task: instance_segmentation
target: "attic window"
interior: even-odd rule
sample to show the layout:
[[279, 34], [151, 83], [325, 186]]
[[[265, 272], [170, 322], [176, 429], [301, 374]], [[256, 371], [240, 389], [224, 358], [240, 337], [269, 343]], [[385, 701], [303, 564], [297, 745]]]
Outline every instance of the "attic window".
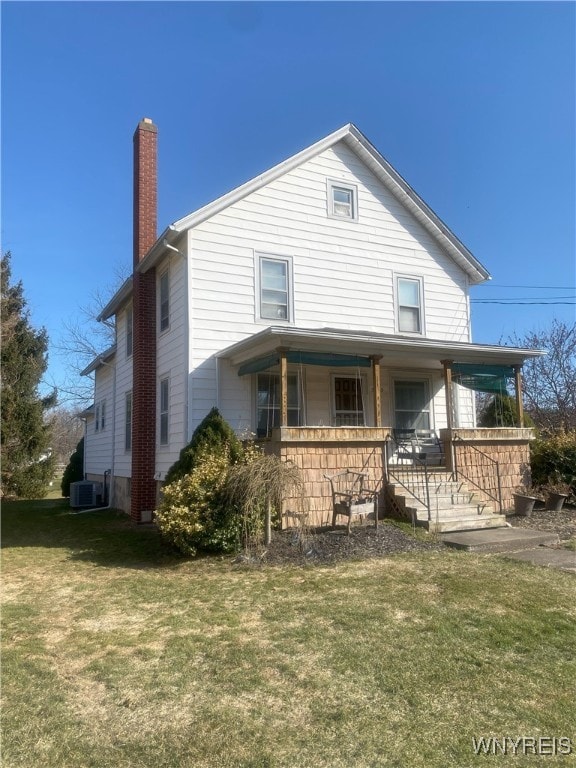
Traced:
[[355, 186], [341, 183], [336, 181], [328, 180], [327, 185], [328, 207], [328, 216], [335, 218], [353, 220], [357, 220], [357, 190]]

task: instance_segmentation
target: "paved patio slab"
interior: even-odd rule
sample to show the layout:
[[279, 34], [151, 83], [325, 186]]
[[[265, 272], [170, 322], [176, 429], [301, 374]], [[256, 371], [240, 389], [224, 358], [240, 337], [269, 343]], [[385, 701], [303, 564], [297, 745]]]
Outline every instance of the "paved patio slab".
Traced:
[[512, 552], [525, 550], [543, 546], [551, 546], [559, 543], [558, 534], [523, 528], [507, 528], [482, 529], [478, 530], [443, 534], [440, 538], [448, 546], [473, 552]]
[[576, 575], [576, 553], [570, 550], [558, 548], [538, 547], [540, 548], [507, 553], [504, 556], [508, 558], [526, 562], [536, 565], [557, 569], [570, 572]]

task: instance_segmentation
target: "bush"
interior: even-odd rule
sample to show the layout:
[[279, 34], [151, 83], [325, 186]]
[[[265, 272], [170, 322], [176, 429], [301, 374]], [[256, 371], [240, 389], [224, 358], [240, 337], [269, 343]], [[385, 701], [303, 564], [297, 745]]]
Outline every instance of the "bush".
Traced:
[[[478, 425], [485, 428], [506, 427], [514, 427], [518, 425], [517, 416], [516, 399], [506, 394], [495, 394], [485, 406], [480, 413], [478, 419]], [[524, 425], [527, 427], [534, 427], [534, 422], [528, 413], [524, 413]]]
[[236, 463], [242, 455], [242, 444], [231, 427], [223, 418], [216, 407], [212, 409], [196, 429], [189, 444], [180, 453], [179, 458], [168, 471], [165, 478], [165, 483], [169, 484], [188, 475], [194, 468], [201, 453], [204, 457], [207, 453], [217, 453], [227, 449], [230, 464]]
[[156, 512], [156, 521], [163, 537], [183, 553], [193, 556], [200, 550], [220, 552], [230, 552], [236, 549], [240, 535], [241, 519], [234, 506], [228, 503], [224, 496], [223, 489], [231, 458], [229, 449], [211, 452], [207, 450], [196, 453], [195, 464], [191, 471], [183, 477], [163, 487], [163, 498]]
[[554, 479], [567, 483], [572, 486], [572, 492], [576, 491], [576, 431], [573, 430], [546, 438], [540, 438], [534, 441], [531, 446], [531, 465], [532, 481], [534, 485], [543, 485]]
[[68, 464], [64, 471], [61, 483], [62, 497], [70, 497], [70, 486], [72, 482], [80, 481], [84, 479], [84, 437], [78, 443], [74, 452], [71, 456]]

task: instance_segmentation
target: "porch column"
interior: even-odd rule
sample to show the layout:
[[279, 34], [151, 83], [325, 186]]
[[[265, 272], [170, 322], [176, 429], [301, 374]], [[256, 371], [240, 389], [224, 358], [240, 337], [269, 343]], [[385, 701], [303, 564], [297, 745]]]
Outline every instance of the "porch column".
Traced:
[[518, 426], [523, 429], [524, 426], [523, 398], [522, 383], [522, 365], [514, 365], [515, 383], [516, 411]]
[[451, 366], [453, 361], [449, 360], [443, 360], [442, 362], [444, 369], [444, 380], [446, 401], [447, 419], [447, 429], [452, 430], [454, 426], [453, 421], [453, 403], [452, 380], [452, 370]]
[[382, 423], [381, 394], [381, 374], [380, 365], [381, 355], [371, 355], [373, 380], [374, 412], [375, 427], [380, 427]]
[[288, 427], [288, 370], [286, 350], [285, 348], [279, 348], [278, 351], [280, 358], [280, 379], [281, 389], [280, 412], [280, 427]]

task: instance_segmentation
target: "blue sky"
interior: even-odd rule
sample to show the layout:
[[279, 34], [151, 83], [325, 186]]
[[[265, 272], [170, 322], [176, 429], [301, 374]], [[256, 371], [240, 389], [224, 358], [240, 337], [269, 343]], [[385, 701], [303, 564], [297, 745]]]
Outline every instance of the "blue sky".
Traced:
[[[494, 280], [473, 290], [473, 300], [572, 301], [568, 304], [473, 304], [473, 340], [494, 344], [511, 334], [548, 327], [553, 318], [574, 322], [576, 271], [575, 220], [576, 4], [540, 2], [287, 2], [2, 2], [2, 251], [11, 250], [14, 279], [22, 279], [35, 325], [45, 326], [54, 345], [97, 287], [113, 289], [132, 261], [132, 134], [141, 117], [151, 117], [159, 128], [159, 229], [165, 226], [351, 121], [357, 126], [490, 271]], [[49, 380], [58, 382], [67, 363], [51, 349]]]

